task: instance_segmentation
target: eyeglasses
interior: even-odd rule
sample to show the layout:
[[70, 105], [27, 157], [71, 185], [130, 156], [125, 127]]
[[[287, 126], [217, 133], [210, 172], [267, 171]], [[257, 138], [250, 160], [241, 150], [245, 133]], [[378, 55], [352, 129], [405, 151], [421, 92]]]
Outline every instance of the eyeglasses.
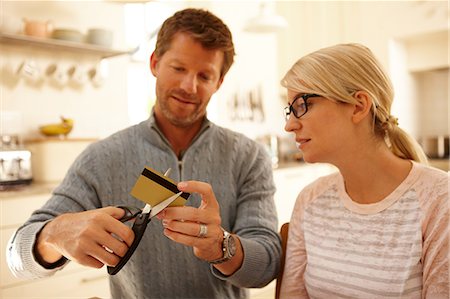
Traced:
[[320, 97], [320, 95], [314, 94], [297, 94], [290, 105], [284, 108], [285, 117], [286, 121], [288, 121], [290, 117], [291, 113], [297, 118], [299, 118], [308, 112], [308, 105], [307, 100], [312, 97]]

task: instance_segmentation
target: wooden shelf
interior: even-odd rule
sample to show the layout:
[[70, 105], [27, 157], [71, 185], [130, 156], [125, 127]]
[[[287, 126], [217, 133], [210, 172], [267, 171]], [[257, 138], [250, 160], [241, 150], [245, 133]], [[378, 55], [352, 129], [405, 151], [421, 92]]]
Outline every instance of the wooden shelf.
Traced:
[[22, 35], [17, 35], [5, 34], [1, 33], [0, 36], [0, 44], [5, 44], [19, 46], [34, 47], [38, 47], [50, 50], [56, 50], [80, 53], [88, 54], [97, 55], [103, 58], [107, 58], [116, 56], [121, 55], [128, 54], [130, 51], [123, 51], [115, 50], [91, 44], [74, 42], [62, 40], [47, 38], [39, 38]]

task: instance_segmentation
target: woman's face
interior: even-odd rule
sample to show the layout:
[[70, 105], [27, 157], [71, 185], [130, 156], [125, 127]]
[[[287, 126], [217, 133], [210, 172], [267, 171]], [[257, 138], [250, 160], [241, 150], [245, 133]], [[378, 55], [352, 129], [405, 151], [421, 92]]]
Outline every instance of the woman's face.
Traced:
[[[295, 133], [295, 140], [299, 149], [302, 151], [304, 160], [310, 163], [321, 162], [334, 164], [339, 159], [344, 159], [346, 154], [352, 130], [352, 110], [351, 105], [321, 97], [310, 97], [306, 102], [308, 111], [302, 117], [296, 118], [292, 112], [285, 126], [285, 131]], [[292, 99], [300, 93], [288, 89], [288, 95], [289, 103], [292, 103]]]

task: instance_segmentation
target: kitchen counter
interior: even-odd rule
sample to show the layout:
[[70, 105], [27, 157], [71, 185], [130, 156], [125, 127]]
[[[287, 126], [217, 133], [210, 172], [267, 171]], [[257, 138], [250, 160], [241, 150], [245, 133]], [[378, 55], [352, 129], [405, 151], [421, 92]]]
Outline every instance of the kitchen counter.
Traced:
[[[429, 165], [436, 168], [446, 171], [450, 171], [450, 159], [444, 159], [429, 159]], [[302, 160], [300, 161], [292, 161], [282, 162], [278, 164], [278, 166], [273, 168], [274, 171], [280, 169], [285, 169], [307, 165], [313, 165], [307, 163]]]
[[[50, 183], [39, 183], [33, 182], [32, 184], [24, 186], [16, 187], [13, 189], [0, 191], [0, 200], [4, 200], [16, 198], [21, 197], [28, 197], [37, 195], [50, 194], [58, 184], [54, 182]], [[309, 164], [302, 161], [291, 161], [279, 163], [277, 167], [272, 170], [275, 172], [282, 171], [289, 171], [291, 168], [294, 172], [297, 168], [301, 169], [302, 166], [314, 165], [313, 164]], [[430, 166], [436, 167], [445, 171], [450, 171], [450, 159], [433, 159], [429, 161]], [[305, 169], [309, 169], [307, 166]], [[332, 166], [329, 167], [333, 168]]]
[[16, 199], [20, 197], [30, 197], [40, 195], [49, 195], [57, 185], [56, 183], [33, 183], [29, 185], [14, 187], [13, 189], [5, 190], [0, 191], [0, 200]]
[[[0, 190], [0, 200], [11, 199], [21, 197], [26, 197], [45, 194], [51, 194], [54, 188], [58, 186], [58, 182], [45, 183], [39, 182], [34, 182], [28, 185], [13, 187], [10, 189], [4, 190]], [[311, 165], [302, 161], [289, 161], [287, 162], [283, 162], [278, 164], [278, 166], [273, 169], [273, 171], [293, 169], [304, 166]]]
[[433, 167], [435, 167], [445, 171], [450, 171], [450, 159], [430, 159], [429, 161], [429, 165]]
[[14, 277], [12, 273], [7, 270], [6, 253], [7, 244], [14, 233], [30, 216], [35, 210], [41, 208], [50, 197], [50, 194], [56, 185], [54, 184], [47, 184], [31, 183], [33, 184], [9, 191], [0, 191], [0, 246], [2, 249], [0, 253], [0, 292], [0, 298], [66, 298], [69, 293], [72, 298], [90, 298], [94, 296], [100, 296], [100, 298], [110, 298], [108, 276], [107, 272], [103, 269], [93, 269], [82, 266], [76, 263], [70, 263], [63, 271], [59, 271], [52, 277], [30, 280], [25, 280]]
[[307, 163], [302, 160], [298, 161], [292, 160], [291, 161], [287, 161], [279, 162], [277, 166], [273, 168], [273, 170], [282, 169], [297, 167], [305, 165], [307, 165]]

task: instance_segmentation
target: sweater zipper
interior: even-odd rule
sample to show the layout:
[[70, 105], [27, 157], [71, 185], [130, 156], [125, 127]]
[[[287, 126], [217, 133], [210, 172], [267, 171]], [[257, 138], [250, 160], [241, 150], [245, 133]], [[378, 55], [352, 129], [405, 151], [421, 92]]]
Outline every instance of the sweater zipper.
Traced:
[[178, 164], [179, 176], [181, 182], [183, 180], [182, 175], [183, 162], [182, 160], [178, 160]]

